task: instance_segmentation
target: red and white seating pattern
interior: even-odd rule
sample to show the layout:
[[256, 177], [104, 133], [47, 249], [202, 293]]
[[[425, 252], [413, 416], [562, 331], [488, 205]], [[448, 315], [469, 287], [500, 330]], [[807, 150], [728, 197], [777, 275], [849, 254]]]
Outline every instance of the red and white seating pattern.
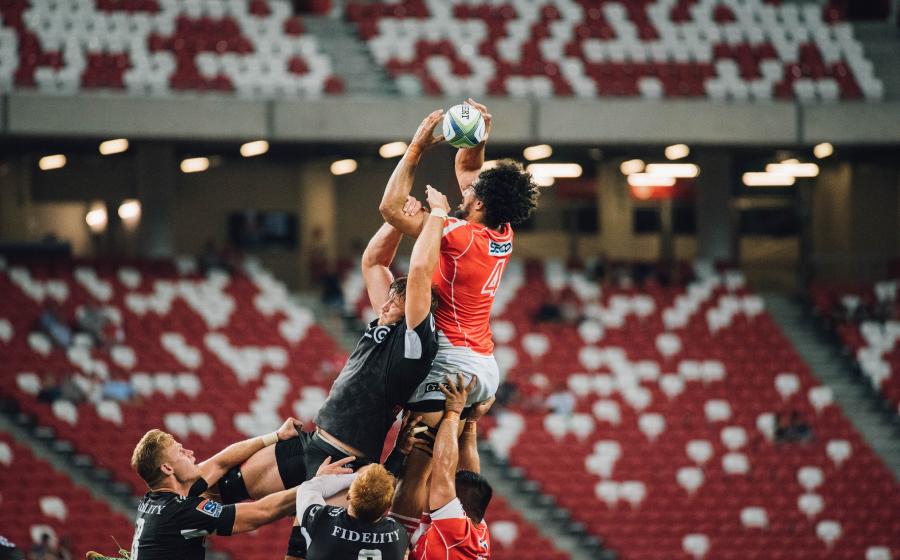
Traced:
[[[333, 364], [346, 358], [330, 337], [315, 324], [309, 311], [291, 302], [283, 285], [252, 263], [232, 276], [214, 272], [208, 277], [199, 276], [191, 259], [174, 262], [34, 262], [26, 265], [0, 262], [0, 285], [7, 296], [0, 301], [0, 346], [5, 357], [0, 369], [0, 393], [14, 398], [24, 410], [36, 416], [40, 424], [52, 427], [59, 437], [71, 441], [78, 452], [90, 455], [99, 466], [109, 469], [116, 480], [128, 482], [139, 495], [146, 491], [142, 482], [130, 471], [129, 460], [134, 444], [146, 430], [157, 426], [172, 432], [204, 459], [229, 443], [273, 429], [289, 414], [310, 422], [316, 410], [305, 407], [307, 393], [314, 389], [324, 396], [333, 378]], [[125, 341], [105, 352], [95, 349], [81, 336], [67, 352], [54, 347], [46, 336], [32, 330], [46, 301], [56, 301], [70, 323], [78, 309], [91, 300], [115, 312], [125, 333]], [[290, 524], [288, 520], [240, 539], [215, 539], [214, 548], [231, 552], [235, 558], [269, 558], [283, 554]], [[44, 375], [71, 376], [89, 397], [83, 405], [57, 399], [52, 406], [36, 401]], [[129, 380], [137, 396], [126, 403], [103, 398], [101, 387], [105, 380]], [[91, 546], [105, 546], [108, 538]]]
[[342, 91], [341, 80], [333, 75], [331, 60], [320, 51], [315, 35], [304, 34], [302, 19], [292, 15], [289, 0], [7, 0], [0, 4], [0, 92], [31, 87], [45, 93], [72, 94], [82, 90], [117, 89], [143, 95], [167, 95], [184, 90], [233, 92], [240, 97], [266, 98], [320, 95]]
[[590, 98], [598, 96], [685, 97], [764, 101], [776, 98], [794, 98], [806, 102], [861, 98], [880, 100], [885, 92], [849, 23], [840, 22], [838, 12], [814, 2], [802, 4], [747, 0], [630, 0], [597, 2], [577, 0], [487, 2], [483, 0], [407, 0], [350, 3], [345, 16], [356, 24], [376, 59], [395, 77], [399, 88], [406, 94], [507, 95], [515, 97], [547, 97], [569, 95]]
[[[157, 426], [172, 432], [201, 459], [212, 455], [230, 442], [273, 430], [290, 414], [309, 424], [323, 402], [337, 369], [346, 357], [324, 331], [315, 324], [309, 311], [292, 303], [283, 284], [251, 262], [233, 276], [213, 272], [209, 277], [200, 277], [192, 260], [109, 263], [99, 261], [7, 263], [0, 257], [0, 289], [7, 296], [0, 299], [0, 351], [5, 356], [0, 368], [0, 394], [15, 398], [19, 405], [76, 447], [113, 473], [114, 479], [130, 483], [136, 493], [144, 493], [145, 485], [131, 472], [129, 461], [134, 444], [146, 430]], [[32, 330], [45, 302], [57, 302], [70, 322], [79, 308], [92, 300], [113, 311], [125, 331], [125, 341], [108, 352], [97, 351], [84, 339], [66, 352], [56, 348], [46, 336]], [[498, 498], [487, 519], [501, 522], [497, 558], [537, 558], [535, 550], [554, 560], [566, 558]], [[230, 552], [234, 558], [253, 560], [283, 556], [291, 521], [285, 520], [243, 537], [213, 539], [212, 548]], [[72, 373], [75, 381], [88, 395], [88, 402], [78, 405], [59, 399], [50, 406], [36, 400], [45, 373], [58, 375]], [[105, 380], [130, 380], [137, 397], [125, 403], [104, 399], [98, 385]], [[109, 539], [93, 533], [84, 539], [84, 549], [105, 547]], [[130, 528], [118, 541], [130, 542]], [[5, 501], [0, 506], [0, 527], [3, 523]], [[0, 448], [0, 471], [4, 459]]]
[[[585, 276], [560, 266], [509, 264], [500, 292], [513, 288], [506, 304], [494, 309], [497, 356], [508, 379], [525, 389], [539, 379], [545, 393], [564, 382], [577, 399], [574, 412], [566, 417], [515, 404], [498, 415], [486, 438], [501, 452], [624, 559], [720, 558], [733, 560], [893, 557], [900, 555], [900, 484], [833, 404], [831, 390], [818, 384], [754, 295], [748, 292], [739, 273], [704, 275], [684, 289], [649, 285], [641, 290], [606, 286], [584, 291]], [[535, 323], [532, 317], [544, 301], [555, 301], [553, 285], [562, 297], [580, 300], [584, 321], [581, 325]], [[776, 443], [774, 414], [795, 412], [810, 426], [814, 437], [809, 443]]]
[[[898, 297], [899, 280], [877, 282], [874, 286], [863, 289], [817, 286], [811, 290], [812, 304], [819, 314], [830, 320], [836, 316], [845, 318], [834, 323], [838, 335], [845, 348], [854, 356], [863, 374], [868, 378], [874, 389], [878, 390], [900, 416], [900, 318], [900, 301]], [[869, 319], [858, 320], [860, 314], [867, 315], [876, 307], [882, 309], [881, 314], [895, 318], [881, 321]]]
[[5, 434], [0, 432], [0, 477], [4, 481], [0, 506], [0, 526], [5, 537], [27, 552], [33, 542], [37, 542], [43, 533], [50, 533], [54, 540], [65, 538], [70, 539], [71, 552], [81, 553], [93, 549], [113, 551], [115, 539], [125, 547], [130, 544], [133, 528], [131, 521], [124, 516], [111, 510], [106, 503], [93, 498], [88, 490], [74, 485], [67, 476], [58, 472], [48, 463], [33, 456], [30, 450]]

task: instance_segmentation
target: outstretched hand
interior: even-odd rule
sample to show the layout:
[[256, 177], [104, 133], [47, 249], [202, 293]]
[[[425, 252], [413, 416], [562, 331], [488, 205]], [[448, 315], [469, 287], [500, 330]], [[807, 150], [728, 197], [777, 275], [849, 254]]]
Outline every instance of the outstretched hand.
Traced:
[[469, 393], [475, 386], [478, 378], [473, 375], [471, 381], [465, 386], [465, 379], [462, 373], [458, 373], [455, 384], [450, 375], [446, 376], [447, 383], [438, 385], [439, 390], [445, 395], [445, 412], [454, 412], [461, 414], [466, 405]]
[[289, 417], [276, 432], [278, 437], [279, 441], [287, 440], [298, 436], [302, 430], [303, 424], [302, 422], [291, 417]]
[[319, 467], [316, 472], [316, 476], [322, 476], [342, 474], [350, 474], [354, 471], [345, 465], [355, 460], [355, 456], [349, 456], [332, 463], [332, 459], [329, 455]]
[[467, 419], [470, 422], [476, 422], [488, 412], [495, 400], [494, 396], [491, 397], [474, 405], [473, 406]]
[[443, 109], [437, 109], [424, 118], [416, 131], [410, 143], [410, 147], [419, 151], [423, 151], [431, 147], [444, 140], [443, 134], [436, 136], [434, 134], [435, 130], [443, 120]]
[[407, 196], [407, 200], [403, 207], [403, 213], [408, 216], [413, 216], [419, 214], [423, 208], [423, 204], [413, 196]]

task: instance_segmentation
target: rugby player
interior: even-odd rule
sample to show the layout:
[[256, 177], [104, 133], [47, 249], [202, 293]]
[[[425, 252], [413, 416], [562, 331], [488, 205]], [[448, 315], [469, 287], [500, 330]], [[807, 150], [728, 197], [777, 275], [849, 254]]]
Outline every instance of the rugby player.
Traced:
[[[381, 464], [370, 464], [351, 474], [342, 474], [330, 467], [341, 466], [341, 461], [330, 465], [330, 457], [322, 464], [315, 478], [301, 484], [297, 496], [297, 517], [291, 535], [285, 560], [301, 559], [316, 560], [364, 559], [401, 560], [406, 556], [408, 545], [408, 534], [401, 525], [387, 515], [393, 497], [395, 478]], [[325, 499], [349, 487], [347, 508], [325, 505]]]
[[[444, 226], [441, 239], [440, 259], [432, 279], [440, 299], [435, 315], [439, 341], [438, 353], [428, 375], [411, 399], [410, 409], [423, 415], [425, 424], [434, 427], [441, 417], [443, 395], [438, 387], [445, 377], [459, 372], [479, 378], [478, 386], [469, 396], [469, 405], [486, 400], [494, 394], [499, 384], [499, 370], [492, 354], [493, 345], [489, 320], [493, 300], [513, 248], [513, 226], [529, 219], [537, 204], [538, 190], [530, 175], [516, 162], [502, 161], [495, 168], [482, 171], [486, 144], [491, 128], [491, 117], [485, 106], [469, 99], [468, 103], [481, 112], [485, 122], [485, 139], [475, 148], [458, 150], [455, 159], [455, 171], [463, 199], [461, 204]], [[423, 152], [441, 141], [441, 136], [435, 137], [434, 132], [443, 117], [442, 110], [435, 110], [423, 120], [388, 182], [379, 209], [385, 220], [407, 236], [418, 237], [427, 221], [425, 212], [412, 212], [409, 197], [415, 173]]]
[[201, 496], [210, 484], [215, 484], [228, 469], [242, 463], [259, 450], [285, 440], [298, 437], [299, 422], [290, 417], [276, 432], [242, 441], [231, 445], [204, 462], [197, 464], [193, 453], [167, 433], [157, 429], [148, 431], [135, 446], [130, 465], [146, 483], [149, 490], [139, 504], [130, 557], [141, 560], [202, 560], [205, 556], [205, 537], [214, 534], [226, 536], [250, 531], [294, 512], [296, 489], [278, 492], [254, 502], [231, 505], [225, 505]]
[[484, 516], [492, 496], [492, 487], [480, 474], [480, 462], [477, 453], [475, 427], [477, 420], [492, 405], [490, 400], [474, 408], [465, 424], [462, 438], [458, 437], [461, 416], [469, 396], [479, 381], [474, 375], [466, 385], [463, 374], [458, 374], [455, 383], [448, 375], [446, 384], [438, 385], [445, 398], [443, 417], [435, 439], [428, 497], [429, 514], [423, 515], [420, 526], [413, 536], [413, 557], [417, 560], [445, 560], [491, 558], [491, 540]]

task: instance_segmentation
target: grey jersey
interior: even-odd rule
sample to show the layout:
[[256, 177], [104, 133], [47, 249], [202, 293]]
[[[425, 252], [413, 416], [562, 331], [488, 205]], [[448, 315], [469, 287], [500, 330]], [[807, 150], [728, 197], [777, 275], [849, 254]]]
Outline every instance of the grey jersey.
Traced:
[[328, 398], [315, 419], [315, 423], [347, 445], [360, 450], [371, 460], [380, 461], [385, 438], [399, 411], [408, 401], [416, 388], [425, 377], [437, 352], [438, 342], [433, 316], [429, 313], [415, 329], [408, 330], [405, 321], [380, 327], [375, 320], [369, 326], [334, 383]]

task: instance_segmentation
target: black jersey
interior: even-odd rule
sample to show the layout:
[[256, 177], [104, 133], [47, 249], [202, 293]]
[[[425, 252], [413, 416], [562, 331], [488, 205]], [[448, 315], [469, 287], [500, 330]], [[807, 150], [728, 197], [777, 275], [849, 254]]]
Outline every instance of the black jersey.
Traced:
[[202, 560], [205, 556], [205, 536], [215, 534], [226, 536], [231, 534], [235, 518], [235, 506], [222, 504], [199, 496], [208, 489], [206, 481], [201, 478], [190, 488], [187, 498], [168, 491], [157, 492], [149, 491], [139, 503], [130, 560]]
[[415, 329], [409, 331], [404, 320], [391, 325], [378, 326], [377, 320], [372, 322], [352, 353], [332, 386], [329, 396], [315, 419], [316, 424], [347, 445], [362, 451], [370, 460], [380, 461], [385, 438], [399, 411], [406, 403], [428, 372], [437, 352], [438, 342], [433, 316], [429, 313]]
[[306, 560], [402, 560], [408, 546], [408, 536], [405, 528], [388, 515], [375, 523], [363, 523], [349, 516], [345, 508], [325, 505], [313, 505], [306, 508], [300, 525], [306, 550], [303, 556]]

